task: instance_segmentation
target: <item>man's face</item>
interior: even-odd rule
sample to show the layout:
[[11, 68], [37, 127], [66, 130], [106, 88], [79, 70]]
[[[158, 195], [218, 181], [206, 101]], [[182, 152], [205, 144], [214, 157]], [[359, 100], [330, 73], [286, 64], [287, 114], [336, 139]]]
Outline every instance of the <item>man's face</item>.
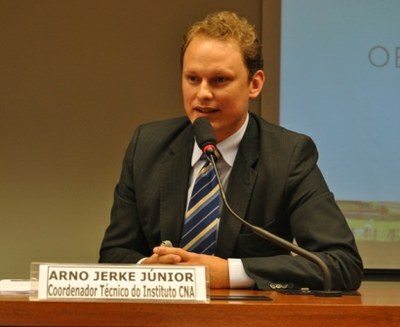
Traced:
[[183, 58], [182, 87], [184, 106], [187, 115], [191, 123], [199, 117], [204, 117], [209, 120], [216, 134], [218, 143], [236, 132], [243, 124], [247, 115], [250, 98], [254, 98], [260, 93], [264, 80], [264, 73], [258, 70], [250, 82], [247, 68], [244, 62], [239, 45], [234, 41], [230, 40], [222, 41], [203, 36], [197, 36], [189, 43]]

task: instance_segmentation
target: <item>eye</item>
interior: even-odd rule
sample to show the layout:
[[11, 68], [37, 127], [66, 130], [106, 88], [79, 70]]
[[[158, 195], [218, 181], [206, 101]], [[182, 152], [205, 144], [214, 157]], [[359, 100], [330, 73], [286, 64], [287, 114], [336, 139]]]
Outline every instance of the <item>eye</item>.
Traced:
[[221, 76], [217, 76], [212, 79], [212, 83], [215, 85], [222, 85], [226, 84], [229, 80], [227, 77]]
[[192, 75], [186, 75], [186, 80], [191, 84], [196, 84], [200, 82], [200, 78], [196, 77], [198, 76]]

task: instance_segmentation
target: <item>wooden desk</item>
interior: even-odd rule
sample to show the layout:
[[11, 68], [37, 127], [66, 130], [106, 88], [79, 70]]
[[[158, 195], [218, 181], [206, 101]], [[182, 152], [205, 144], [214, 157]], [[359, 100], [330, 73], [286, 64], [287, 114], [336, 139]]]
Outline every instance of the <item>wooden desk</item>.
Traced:
[[276, 292], [213, 290], [211, 295], [268, 295], [273, 301], [234, 301], [214, 300], [209, 304], [138, 303], [128, 302], [41, 302], [29, 301], [26, 296], [0, 296], [0, 326], [175, 326], [219, 326], [272, 326], [276, 327], [293, 326], [333, 326], [337, 327], [344, 326], [360, 327], [369, 326], [400, 326], [400, 282], [364, 282], [360, 290], [361, 296], [345, 296], [338, 298], [325, 298], [301, 295], [286, 295]]

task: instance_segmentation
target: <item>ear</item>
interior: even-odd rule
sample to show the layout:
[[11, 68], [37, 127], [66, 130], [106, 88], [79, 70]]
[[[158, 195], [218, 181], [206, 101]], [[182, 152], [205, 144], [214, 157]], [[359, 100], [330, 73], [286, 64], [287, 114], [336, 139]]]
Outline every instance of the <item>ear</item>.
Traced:
[[260, 93], [264, 84], [265, 80], [265, 75], [263, 71], [261, 70], [257, 70], [259, 71], [256, 71], [251, 80], [250, 83], [249, 97], [252, 99], [256, 98]]

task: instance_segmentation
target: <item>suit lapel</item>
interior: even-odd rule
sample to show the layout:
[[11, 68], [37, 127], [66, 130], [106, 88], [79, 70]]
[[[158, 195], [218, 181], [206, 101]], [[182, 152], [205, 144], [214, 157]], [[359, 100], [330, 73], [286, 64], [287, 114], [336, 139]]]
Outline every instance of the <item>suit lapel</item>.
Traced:
[[190, 124], [174, 141], [168, 149], [169, 153], [166, 158], [161, 167], [160, 196], [160, 220], [161, 240], [170, 240], [175, 247], [179, 245], [181, 230], [185, 211], [190, 168], [191, 170], [190, 161], [193, 148], [193, 132]]
[[[256, 180], [257, 176], [257, 171], [253, 168], [258, 158], [259, 145], [258, 128], [254, 118], [250, 115], [249, 123], [243, 138], [240, 144], [239, 148], [229, 180], [227, 192], [227, 200], [233, 210], [241, 217], [246, 219], [246, 214]], [[216, 255], [227, 258], [233, 256], [236, 240], [242, 226], [240, 222], [224, 207], [218, 237], [218, 243]]]

